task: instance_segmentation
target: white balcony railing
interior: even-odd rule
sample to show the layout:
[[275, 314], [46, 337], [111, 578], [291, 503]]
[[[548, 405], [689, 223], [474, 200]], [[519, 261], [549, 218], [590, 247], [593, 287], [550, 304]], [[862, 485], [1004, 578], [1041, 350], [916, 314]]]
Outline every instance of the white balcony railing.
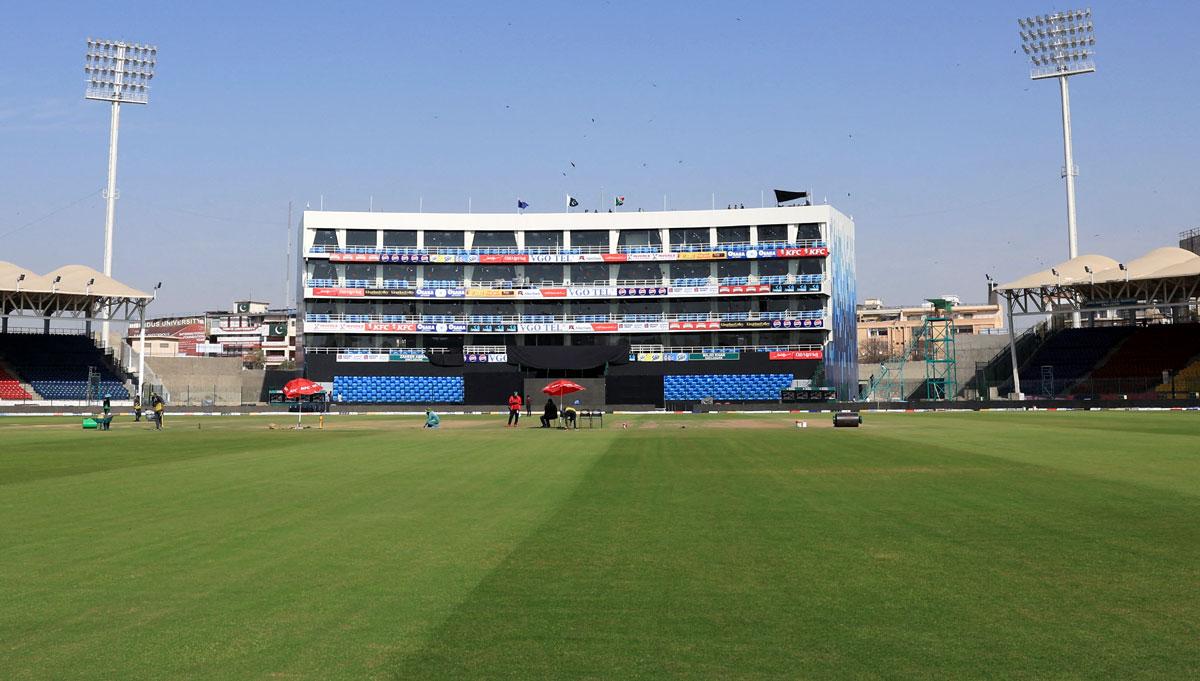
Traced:
[[798, 292], [819, 292], [826, 278], [824, 274], [754, 275], [742, 277], [677, 277], [654, 279], [635, 279], [582, 281], [543, 281], [535, 282], [527, 279], [519, 280], [384, 280], [308, 278], [304, 286], [311, 288], [353, 288], [395, 290], [398, 297], [414, 289], [469, 289], [502, 290], [537, 288], [596, 287], [616, 288], [643, 287], [663, 287], [690, 288], [710, 286], [736, 286], [759, 285], [805, 286], [807, 290]]
[[648, 254], [731, 251], [738, 252], [754, 250], [827, 247], [825, 239], [802, 239], [791, 242], [779, 241], [712, 243], [664, 244], [647, 245], [583, 246], [562, 247], [558, 246], [517, 248], [513, 247], [481, 247], [475, 248], [453, 247], [428, 247], [424, 248], [408, 247], [313, 245], [308, 248], [309, 255], [336, 254], [386, 255], [440, 255], [465, 257], [499, 255], [554, 255], [568, 257], [574, 255], [617, 254]]

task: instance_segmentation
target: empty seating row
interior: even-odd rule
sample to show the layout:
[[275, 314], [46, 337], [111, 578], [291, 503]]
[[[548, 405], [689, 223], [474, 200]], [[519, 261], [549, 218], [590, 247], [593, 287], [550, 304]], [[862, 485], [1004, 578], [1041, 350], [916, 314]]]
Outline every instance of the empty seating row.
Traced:
[[668, 401], [695, 401], [710, 397], [716, 400], [754, 401], [779, 400], [781, 390], [789, 386], [794, 378], [791, 374], [712, 374], [710, 375], [668, 375], [664, 377], [664, 399]]
[[129, 392], [123, 384], [115, 381], [104, 380], [100, 382], [97, 391], [94, 395], [88, 395], [88, 382], [84, 380], [31, 380], [30, 384], [44, 399], [53, 400], [75, 400], [98, 399], [108, 396], [115, 400], [125, 400], [130, 399]]
[[462, 376], [339, 376], [334, 376], [333, 401], [349, 403], [405, 403], [409, 404], [464, 403], [464, 382]]
[[32, 399], [32, 395], [22, 387], [17, 379], [2, 368], [0, 368], [0, 400], [25, 400]]
[[24, 380], [42, 397], [48, 399], [79, 400], [88, 399], [88, 383], [89, 370], [95, 370], [101, 383], [97, 397], [109, 392], [114, 399], [129, 399], [123, 378], [117, 376], [109, 366], [108, 359], [87, 335], [10, 333], [0, 335], [0, 355], [19, 378]]

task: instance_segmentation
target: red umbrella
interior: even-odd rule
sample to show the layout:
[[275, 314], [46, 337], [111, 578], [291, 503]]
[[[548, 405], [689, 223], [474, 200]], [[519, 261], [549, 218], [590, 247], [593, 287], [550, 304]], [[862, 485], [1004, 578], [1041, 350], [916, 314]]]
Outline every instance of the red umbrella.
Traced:
[[307, 379], [301, 378], [296, 378], [285, 384], [282, 389], [285, 396], [289, 399], [294, 399], [300, 396], [308, 396], [323, 392], [323, 387], [319, 384]]
[[561, 379], [552, 382], [543, 388], [542, 392], [549, 395], [562, 397], [564, 395], [585, 390], [583, 386], [568, 380]]

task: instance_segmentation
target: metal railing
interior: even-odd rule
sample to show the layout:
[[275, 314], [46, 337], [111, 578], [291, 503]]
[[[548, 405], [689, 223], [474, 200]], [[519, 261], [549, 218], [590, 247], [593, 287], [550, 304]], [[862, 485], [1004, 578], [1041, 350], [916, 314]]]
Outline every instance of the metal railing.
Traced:
[[461, 315], [332, 314], [310, 313], [304, 316], [305, 322], [398, 323], [447, 323], [492, 324], [547, 323], [585, 323], [618, 322], [632, 323], [657, 322], [760, 321], [824, 319], [824, 310], [804, 310], [800, 311], [761, 312], [713, 312], [691, 313], [634, 314], [543, 315], [537, 314], [507, 315]]
[[[382, 280], [311, 278], [305, 279], [305, 286], [311, 288], [375, 288], [402, 291], [420, 288], [435, 289], [471, 288], [493, 290], [503, 290], [550, 287], [554, 288], [577, 287], [683, 287], [763, 285], [801, 285], [810, 286], [822, 284], [827, 278], [824, 274], [752, 275], [741, 277], [681, 277], [646, 279], [604, 279], [589, 281], [512, 280], [504, 279], [480, 280]], [[819, 287], [808, 292], [819, 292]]]
[[765, 352], [821, 350], [823, 346], [819, 344], [774, 344], [740, 345], [700, 346], [679, 346], [647, 345], [630, 345], [630, 353], [706, 353], [711, 354], [727, 352]]
[[308, 254], [427, 255], [479, 256], [484, 255], [554, 255], [565, 256], [591, 254], [639, 254], [732, 251], [743, 251], [764, 249], [808, 248], [827, 247], [825, 239], [799, 239], [793, 242], [781, 241], [634, 245], [550, 247], [480, 247], [476, 248], [456, 247], [411, 247], [312, 245], [308, 250]]

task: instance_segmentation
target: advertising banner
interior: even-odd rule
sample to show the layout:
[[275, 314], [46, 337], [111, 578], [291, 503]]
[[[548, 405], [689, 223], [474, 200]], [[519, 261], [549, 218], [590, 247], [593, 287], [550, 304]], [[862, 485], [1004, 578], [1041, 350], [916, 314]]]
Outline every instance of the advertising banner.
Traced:
[[[393, 263], [475, 263], [498, 264], [607, 262], [696, 260], [826, 257], [829, 253], [828, 247], [763, 248], [746, 250], [650, 253], [585, 253], [563, 254], [544, 253], [536, 254], [511, 253], [506, 254], [446, 253], [355, 253], [333, 252], [328, 254], [330, 262]], [[324, 252], [309, 254], [320, 255]]]
[[823, 319], [818, 318], [816, 319], [803, 319], [781, 320], [770, 320], [770, 328], [810, 328], [823, 327]]
[[745, 285], [723, 285], [718, 287], [718, 293], [724, 295], [737, 294], [767, 293], [771, 292], [771, 285], [767, 284], [749, 284]]
[[428, 360], [423, 351], [403, 350], [395, 350], [388, 353], [363, 353], [359, 352], [337, 353], [336, 362], [427, 362]]
[[310, 288], [307, 296], [314, 297], [363, 297], [365, 289], [327, 287], [326, 287]]
[[676, 322], [670, 322], [668, 326], [671, 331], [719, 330], [721, 327], [721, 321], [678, 321]]
[[769, 360], [818, 360], [823, 359], [823, 351], [819, 349], [813, 350], [775, 351], [769, 352]]
[[468, 353], [464, 355], [464, 360], [468, 363], [507, 363], [507, 357], [506, 353]]
[[[197, 349], [197, 344], [202, 344], [206, 342], [207, 338], [205, 321], [204, 317], [175, 317], [146, 320], [146, 333], [151, 335], [171, 336], [179, 341], [178, 352], [183, 355], [198, 356], [204, 353]], [[127, 336], [132, 339], [137, 339], [140, 329], [135, 323], [128, 328]]]
[[515, 297], [517, 294], [516, 290], [512, 289], [469, 288], [465, 290], [465, 296], [469, 298], [490, 298]]
[[373, 253], [332, 253], [328, 259], [332, 262], [345, 262], [368, 263], [381, 262], [381, 255]]
[[661, 286], [657, 287], [616, 287], [616, 297], [658, 296], [666, 296], [669, 292], [669, 287]]
[[522, 264], [530, 262], [530, 257], [526, 254], [485, 254], [478, 256], [478, 262], [482, 264]]
[[400, 333], [412, 333], [417, 331], [417, 323], [393, 323], [367, 322], [362, 325], [365, 332]]
[[716, 286], [707, 285], [705, 286], [672, 286], [669, 290], [669, 295], [712, 295], [717, 293], [718, 289]]
[[779, 248], [775, 250], [776, 256], [782, 258], [813, 257], [824, 257], [829, 255], [829, 251], [828, 247], [801, 247], [797, 248]]
[[415, 293], [416, 297], [441, 299], [448, 298], [464, 298], [467, 294], [467, 289], [459, 287], [457, 288], [441, 288], [433, 289], [427, 288], [417, 289]]

